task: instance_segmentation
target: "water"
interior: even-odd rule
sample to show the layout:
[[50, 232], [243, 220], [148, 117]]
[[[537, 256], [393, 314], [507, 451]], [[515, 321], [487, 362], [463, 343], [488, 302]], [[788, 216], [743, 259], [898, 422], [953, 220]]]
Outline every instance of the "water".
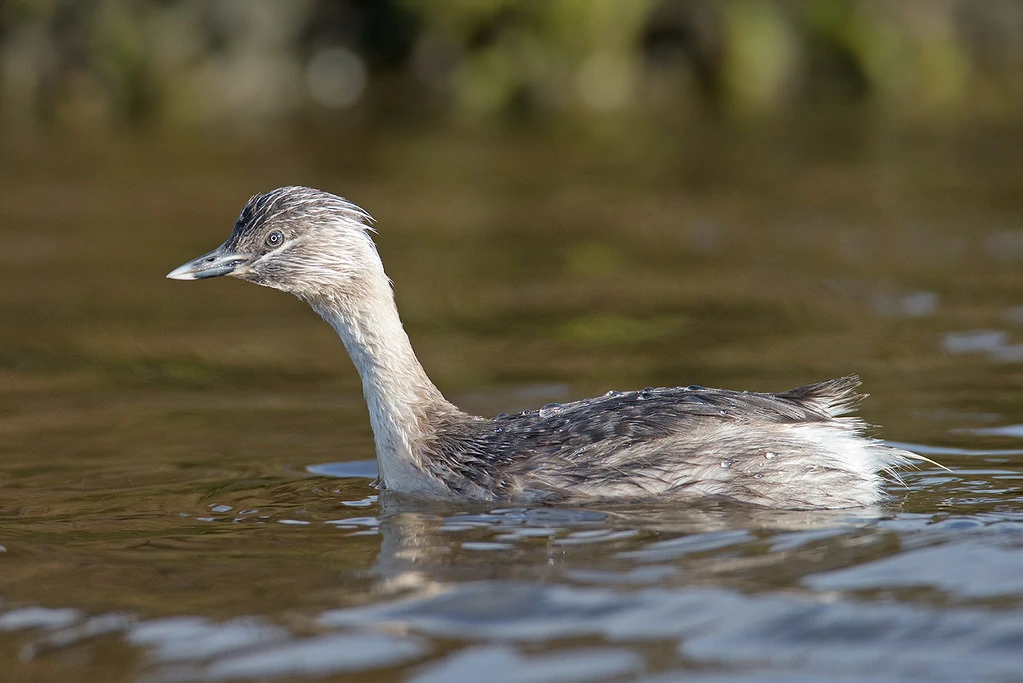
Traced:
[[[1019, 680], [1023, 675], [1023, 365], [1023, 171], [1017, 134], [1002, 131], [931, 137], [811, 127], [804, 130], [604, 133], [426, 135], [407, 132], [236, 145], [205, 140], [100, 139], [87, 143], [6, 143], [0, 175], [5, 203], [0, 298], [0, 645], [8, 680], [151, 681], [340, 678], [381, 681], [800, 680]], [[558, 403], [610, 391], [693, 383], [768, 391], [858, 371], [872, 395], [863, 410], [885, 438], [949, 465], [904, 473], [885, 506], [854, 511], [776, 512], [711, 504], [534, 509], [424, 504], [394, 498], [373, 488], [373, 445], [357, 379], [334, 334], [298, 300], [237, 281], [168, 282], [169, 269], [219, 244], [249, 194], [296, 181], [339, 191], [371, 210], [379, 221], [379, 242], [408, 330], [427, 369], [451, 399], [480, 414], [558, 409]]]

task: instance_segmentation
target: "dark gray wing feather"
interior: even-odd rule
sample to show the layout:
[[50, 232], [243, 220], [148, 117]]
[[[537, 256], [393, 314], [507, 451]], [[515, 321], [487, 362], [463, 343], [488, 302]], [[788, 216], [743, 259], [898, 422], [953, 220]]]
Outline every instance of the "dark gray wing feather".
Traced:
[[[649, 388], [641, 391], [611, 392], [603, 396], [565, 404], [551, 404], [539, 410], [466, 423], [460, 422], [440, 431], [431, 447], [430, 470], [458, 493], [503, 498], [527, 488], [556, 497], [576, 486], [591, 488], [636, 486], [637, 496], [659, 476], [667, 486], [685, 486], [687, 481], [676, 473], [708, 467], [708, 463], [728, 462], [720, 458], [741, 457], [761, 427], [768, 434], [771, 425], [832, 422], [835, 417], [851, 410], [863, 396], [855, 392], [860, 380], [847, 376], [778, 393], [743, 392], [699, 387]], [[747, 430], [730, 429], [742, 425]]]

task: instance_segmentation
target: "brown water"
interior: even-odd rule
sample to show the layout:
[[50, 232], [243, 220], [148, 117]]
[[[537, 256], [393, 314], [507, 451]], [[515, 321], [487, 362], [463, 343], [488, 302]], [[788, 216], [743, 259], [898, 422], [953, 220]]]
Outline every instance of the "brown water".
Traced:
[[[0, 645], [5, 680], [158, 681], [351, 676], [373, 681], [794, 680], [1023, 680], [1023, 137], [1017, 132], [897, 135], [836, 125], [758, 132], [714, 129], [425, 135], [412, 131], [231, 145], [213, 140], [100, 139], [89, 142], [6, 142], [2, 150], [3, 260], [0, 277]], [[376, 214], [381, 249], [412, 341], [437, 384], [464, 408], [490, 415], [619, 389], [693, 383], [770, 391], [857, 371], [873, 395], [863, 410], [885, 439], [906, 443], [952, 467], [906, 473], [883, 508], [841, 512], [789, 513], [733, 508], [489, 509], [401, 504], [371, 488], [373, 445], [357, 378], [333, 332], [296, 299], [238, 281], [172, 282], [162, 277], [170, 268], [219, 244], [249, 194], [295, 182], [343, 193]]]

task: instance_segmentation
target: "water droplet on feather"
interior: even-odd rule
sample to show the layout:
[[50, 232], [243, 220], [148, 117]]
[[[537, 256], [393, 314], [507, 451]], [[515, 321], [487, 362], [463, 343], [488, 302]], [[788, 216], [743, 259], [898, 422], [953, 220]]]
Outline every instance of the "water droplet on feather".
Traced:
[[539, 410], [539, 416], [542, 418], [550, 417], [563, 410], [564, 406], [559, 403], [553, 402], [542, 406]]

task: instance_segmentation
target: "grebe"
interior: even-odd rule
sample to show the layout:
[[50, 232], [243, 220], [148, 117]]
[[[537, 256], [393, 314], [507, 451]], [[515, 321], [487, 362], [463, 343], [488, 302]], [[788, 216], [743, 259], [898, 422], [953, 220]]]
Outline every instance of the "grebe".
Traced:
[[168, 279], [192, 280], [229, 275], [294, 294], [306, 302], [338, 332], [360, 375], [374, 435], [381, 483], [386, 489], [420, 496], [536, 504], [602, 499], [631, 500], [656, 497], [683, 500], [714, 497], [782, 509], [842, 508], [869, 505], [882, 500], [882, 473], [928, 458], [888, 446], [864, 434], [865, 423], [846, 416], [863, 397], [856, 392], [857, 377], [844, 377], [778, 393], [741, 392], [692, 386], [608, 393], [603, 396], [489, 419], [466, 414], [444, 398], [421, 367], [399, 318], [392, 289], [374, 243], [371, 215], [342, 197], [306, 187], [285, 187], [252, 197], [242, 209], [230, 237], [220, 247], [169, 272]]

